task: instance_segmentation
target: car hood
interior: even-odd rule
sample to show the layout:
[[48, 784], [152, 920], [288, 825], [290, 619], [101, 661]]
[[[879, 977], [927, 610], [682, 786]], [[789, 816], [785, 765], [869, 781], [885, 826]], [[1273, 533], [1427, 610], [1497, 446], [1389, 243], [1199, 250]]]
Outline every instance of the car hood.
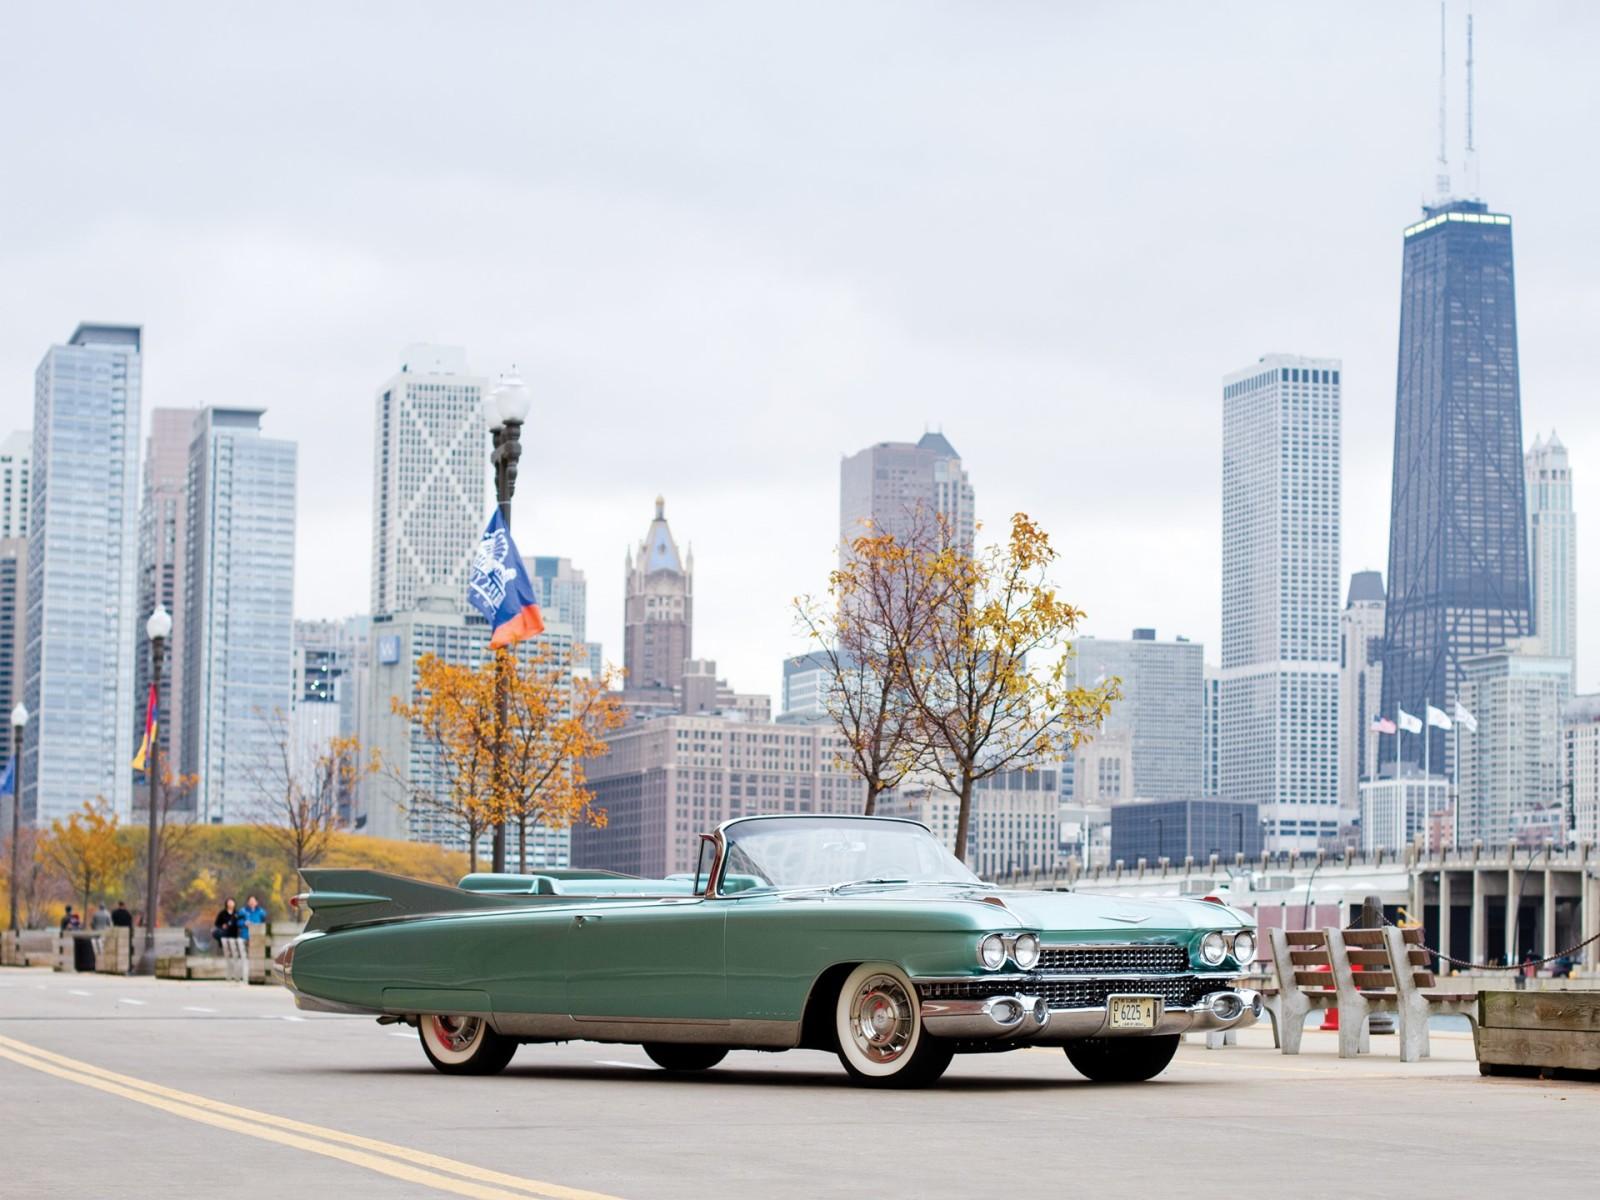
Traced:
[[[983, 889], [935, 884], [884, 885], [872, 891], [870, 899], [894, 902], [925, 901], [947, 903], [953, 901], [985, 903], [1009, 912], [1020, 926], [1037, 930], [1047, 936], [1053, 933], [1081, 935], [1085, 932], [1114, 931], [1127, 941], [1140, 941], [1143, 935], [1203, 929], [1253, 927], [1255, 920], [1228, 906], [1201, 900], [1171, 898], [1146, 900], [1071, 892], [1056, 892], [996, 887]], [[853, 892], [853, 898], [868, 899], [865, 889]]]

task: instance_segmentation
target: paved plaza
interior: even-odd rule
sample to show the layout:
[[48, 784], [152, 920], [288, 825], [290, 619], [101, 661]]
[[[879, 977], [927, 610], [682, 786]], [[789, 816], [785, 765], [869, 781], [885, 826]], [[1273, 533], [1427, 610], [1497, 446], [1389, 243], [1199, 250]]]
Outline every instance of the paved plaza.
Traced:
[[1186, 1044], [1172, 1068], [1151, 1084], [1091, 1086], [1075, 1074], [1058, 1049], [959, 1058], [937, 1089], [888, 1094], [849, 1087], [834, 1058], [814, 1052], [736, 1053], [707, 1075], [675, 1079], [653, 1068], [637, 1048], [593, 1045], [524, 1046], [503, 1076], [447, 1079], [428, 1068], [413, 1032], [361, 1018], [298, 1013], [283, 989], [0, 970], [0, 1197], [468, 1197], [567, 1200], [756, 1200], [826, 1196], [1149, 1196], [1194, 1194], [1332, 1196], [1400, 1194], [1401, 1184], [1449, 1195], [1589, 1194], [1598, 1180], [1591, 1150], [1600, 1119], [1600, 1085], [1479, 1078], [1467, 1032], [1436, 1033], [1432, 1061], [1401, 1065], [1392, 1038], [1376, 1037], [1371, 1059], [1338, 1061], [1331, 1034], [1309, 1033], [1302, 1057], [1280, 1057], [1261, 1028], [1222, 1051]]

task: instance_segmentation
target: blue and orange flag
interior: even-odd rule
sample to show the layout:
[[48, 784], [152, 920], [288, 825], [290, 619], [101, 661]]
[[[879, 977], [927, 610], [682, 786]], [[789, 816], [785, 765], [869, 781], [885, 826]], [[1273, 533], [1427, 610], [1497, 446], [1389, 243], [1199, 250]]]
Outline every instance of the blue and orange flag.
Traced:
[[508, 647], [544, 632], [544, 624], [530, 578], [498, 508], [492, 514], [474, 554], [468, 584], [468, 602], [489, 621], [492, 630], [490, 648]]
[[147, 713], [142, 743], [131, 765], [136, 770], [147, 771], [147, 757], [156, 736], [159, 720], [157, 690], [152, 682], [147, 703]]

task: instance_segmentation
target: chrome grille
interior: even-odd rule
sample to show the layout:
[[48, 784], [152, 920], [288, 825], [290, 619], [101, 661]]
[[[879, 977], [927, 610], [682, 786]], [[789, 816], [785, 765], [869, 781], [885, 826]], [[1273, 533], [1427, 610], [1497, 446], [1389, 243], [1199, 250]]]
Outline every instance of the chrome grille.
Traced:
[[1109, 974], [1149, 974], [1182, 973], [1190, 968], [1185, 948], [1178, 945], [1151, 944], [1137, 945], [1087, 945], [1047, 946], [1042, 949], [1038, 970], [1047, 972], [1090, 975]]
[[1157, 979], [1122, 979], [1111, 977], [1076, 980], [1027, 979], [1002, 982], [979, 979], [970, 981], [923, 984], [919, 989], [924, 999], [977, 999], [995, 995], [1029, 994], [1043, 997], [1051, 1009], [1101, 1007], [1112, 994], [1154, 995], [1162, 998], [1166, 1008], [1190, 1007], [1207, 993], [1217, 989], [1216, 981], [1200, 979], [1192, 975], [1175, 975]]

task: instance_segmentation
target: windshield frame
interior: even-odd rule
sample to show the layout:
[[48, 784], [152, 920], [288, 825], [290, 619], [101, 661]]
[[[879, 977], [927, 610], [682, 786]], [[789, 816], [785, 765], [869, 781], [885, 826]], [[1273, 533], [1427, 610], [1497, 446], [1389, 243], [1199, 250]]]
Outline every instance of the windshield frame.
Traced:
[[948, 854], [954, 864], [972, 876], [971, 880], [950, 880], [946, 882], [982, 884], [976, 874], [946, 849], [925, 823], [908, 818], [846, 813], [782, 813], [778, 814], [755, 814], [733, 818], [719, 824], [712, 833], [717, 845], [716, 855], [705, 895], [709, 898], [735, 898], [805, 891], [823, 892], [837, 889], [861, 881], [841, 880], [829, 884], [775, 885], [741, 890], [731, 894], [724, 892], [723, 885], [729, 864], [731, 844], [729, 833], [735, 826], [752, 823], [769, 823], [781, 821], [860, 822], [872, 824], [897, 824], [910, 826], [923, 832]]

